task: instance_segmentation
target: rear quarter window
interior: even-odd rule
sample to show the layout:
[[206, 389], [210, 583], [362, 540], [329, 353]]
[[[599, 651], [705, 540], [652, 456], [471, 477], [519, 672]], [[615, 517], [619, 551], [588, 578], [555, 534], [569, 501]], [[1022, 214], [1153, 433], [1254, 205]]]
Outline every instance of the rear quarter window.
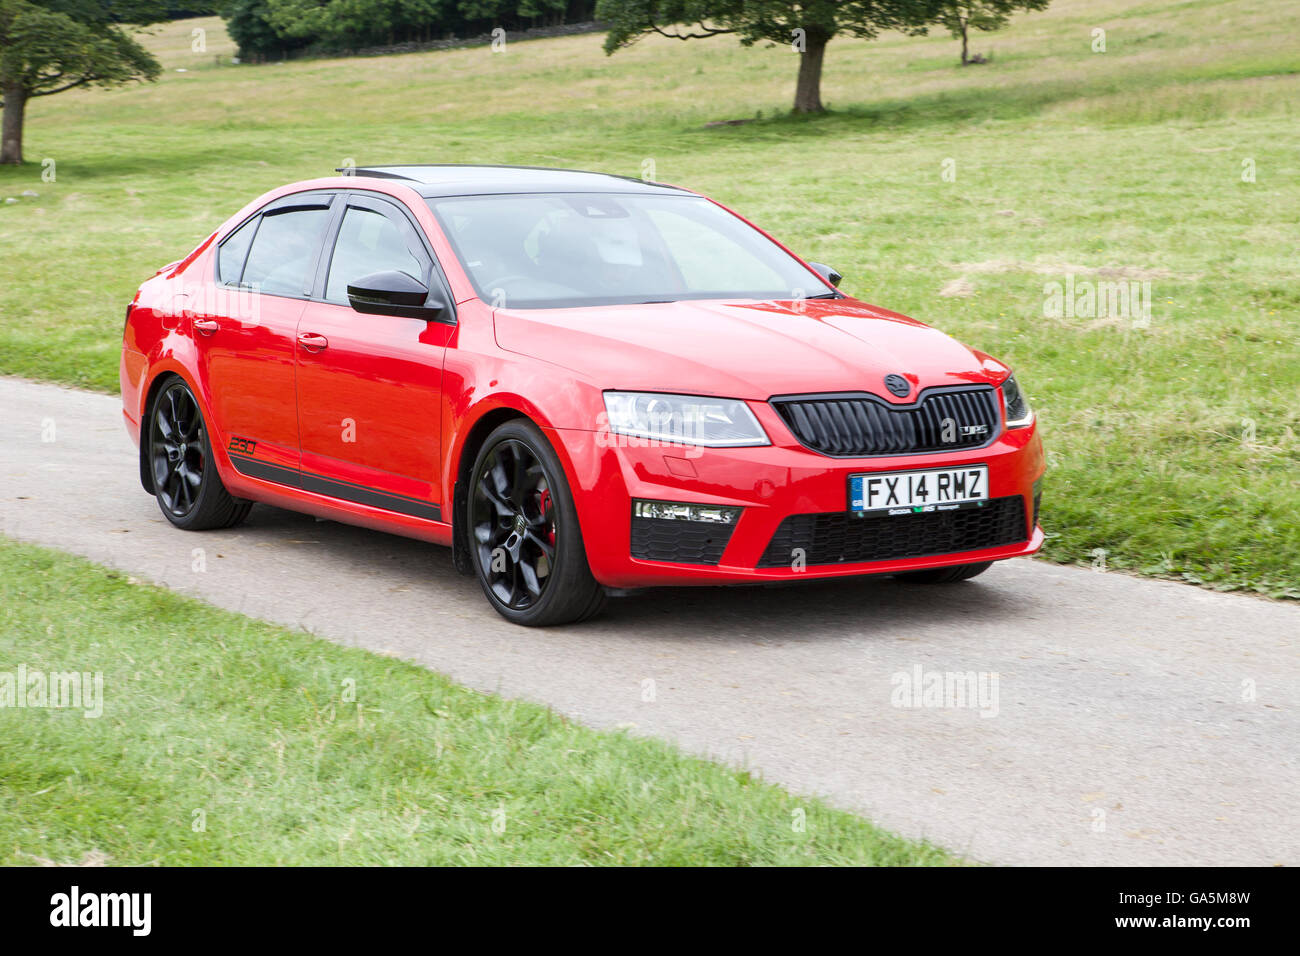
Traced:
[[218, 281], [224, 284], [235, 285], [239, 284], [250, 244], [255, 232], [259, 217], [254, 217], [236, 230], [221, 243], [218, 252]]

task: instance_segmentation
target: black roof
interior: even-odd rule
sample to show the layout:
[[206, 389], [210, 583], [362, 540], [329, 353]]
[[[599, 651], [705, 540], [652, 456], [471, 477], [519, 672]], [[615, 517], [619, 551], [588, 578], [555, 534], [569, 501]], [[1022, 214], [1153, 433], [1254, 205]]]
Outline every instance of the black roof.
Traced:
[[468, 195], [570, 192], [637, 193], [661, 193], [668, 190], [682, 191], [675, 187], [634, 178], [585, 171], [536, 167], [456, 164], [429, 164], [425, 165], [403, 165], [369, 166], [341, 169], [336, 171], [356, 176], [404, 180], [426, 198]]

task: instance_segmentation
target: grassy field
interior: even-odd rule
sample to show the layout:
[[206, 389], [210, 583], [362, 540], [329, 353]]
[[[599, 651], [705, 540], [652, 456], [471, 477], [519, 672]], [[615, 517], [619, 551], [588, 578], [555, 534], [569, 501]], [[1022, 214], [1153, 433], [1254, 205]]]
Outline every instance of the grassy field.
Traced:
[[[170, 24], [153, 32], [167, 70], [157, 85], [106, 92], [71, 93], [32, 102], [24, 168], [0, 170], [0, 196], [33, 189], [41, 196], [0, 207], [0, 371], [113, 390], [122, 310], [139, 280], [188, 250], [249, 198], [282, 182], [322, 174], [345, 162], [470, 161], [576, 166], [639, 176], [649, 162], [657, 178], [701, 188], [769, 228], [805, 255], [840, 267], [847, 291], [923, 319], [1013, 364], [1040, 413], [1051, 457], [1044, 516], [1049, 557], [1300, 598], [1300, 312], [1296, 228], [1300, 215], [1300, 52], [1288, 4], [1217, 0], [1162, 4], [1132, 0], [1059, 0], [1045, 13], [1019, 16], [1004, 33], [978, 37], [973, 48], [993, 56], [988, 65], [961, 68], [951, 37], [837, 40], [829, 46], [824, 95], [833, 112], [811, 120], [787, 115], [797, 62], [786, 48], [741, 49], [733, 40], [651, 41], [607, 59], [595, 35], [424, 54], [235, 67], [217, 19]], [[1076, 282], [1150, 282], [1150, 322], [1098, 314], [1054, 318], [1045, 313], [1045, 286], [1071, 275]], [[195, 26], [207, 29], [205, 52], [190, 49]], [[56, 162], [57, 182], [40, 180], [45, 158]], [[1093, 52], [1096, 28], [1106, 30], [1106, 52]]]
[[222, 612], [52, 551], [0, 542], [0, 671], [103, 672], [102, 716], [87, 719], [82, 710], [0, 708], [0, 863], [265, 864], [854, 864], [939, 865], [957, 862], [946, 852], [888, 835], [860, 818], [784, 792], [738, 771], [680, 755], [665, 743], [583, 728], [542, 707], [468, 691], [422, 668]]

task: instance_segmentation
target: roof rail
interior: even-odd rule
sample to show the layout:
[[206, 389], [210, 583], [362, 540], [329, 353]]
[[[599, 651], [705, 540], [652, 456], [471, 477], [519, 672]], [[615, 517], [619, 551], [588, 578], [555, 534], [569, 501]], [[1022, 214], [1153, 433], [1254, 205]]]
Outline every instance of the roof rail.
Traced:
[[412, 180], [416, 178], [394, 172], [390, 168], [349, 166], [336, 168], [335, 171], [345, 176], [362, 174], [376, 178], [383, 178]]
[[[363, 175], [376, 178], [396, 179], [431, 184], [438, 180], [418, 174], [418, 170], [495, 170], [532, 171], [547, 173], [567, 173], [605, 177], [640, 184], [661, 186], [666, 184], [648, 182], [638, 177], [618, 174], [556, 167], [486, 163], [432, 163], [428, 164], [397, 164], [373, 166], [340, 167], [335, 170], [344, 175]], [[403, 170], [413, 171], [408, 173]]]

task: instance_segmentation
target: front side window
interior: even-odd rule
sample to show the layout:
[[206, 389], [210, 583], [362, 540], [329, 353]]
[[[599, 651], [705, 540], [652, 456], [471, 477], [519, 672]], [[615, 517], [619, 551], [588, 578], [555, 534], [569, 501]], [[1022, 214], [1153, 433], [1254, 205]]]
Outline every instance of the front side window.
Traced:
[[242, 275], [242, 284], [264, 294], [301, 297], [307, 293], [318, 245], [329, 216], [328, 207], [292, 207], [270, 211], [262, 214]]
[[690, 195], [592, 194], [531, 194], [430, 199], [430, 205], [482, 300], [517, 308], [546, 308], [697, 299], [787, 299], [833, 293], [791, 255], [746, 223], [704, 198]]
[[401, 228], [395, 220], [376, 211], [350, 205], [344, 216], [330, 263], [325, 299], [331, 302], [347, 304], [347, 285], [358, 278], [382, 271], [399, 271], [423, 282], [424, 266], [409, 249]]

